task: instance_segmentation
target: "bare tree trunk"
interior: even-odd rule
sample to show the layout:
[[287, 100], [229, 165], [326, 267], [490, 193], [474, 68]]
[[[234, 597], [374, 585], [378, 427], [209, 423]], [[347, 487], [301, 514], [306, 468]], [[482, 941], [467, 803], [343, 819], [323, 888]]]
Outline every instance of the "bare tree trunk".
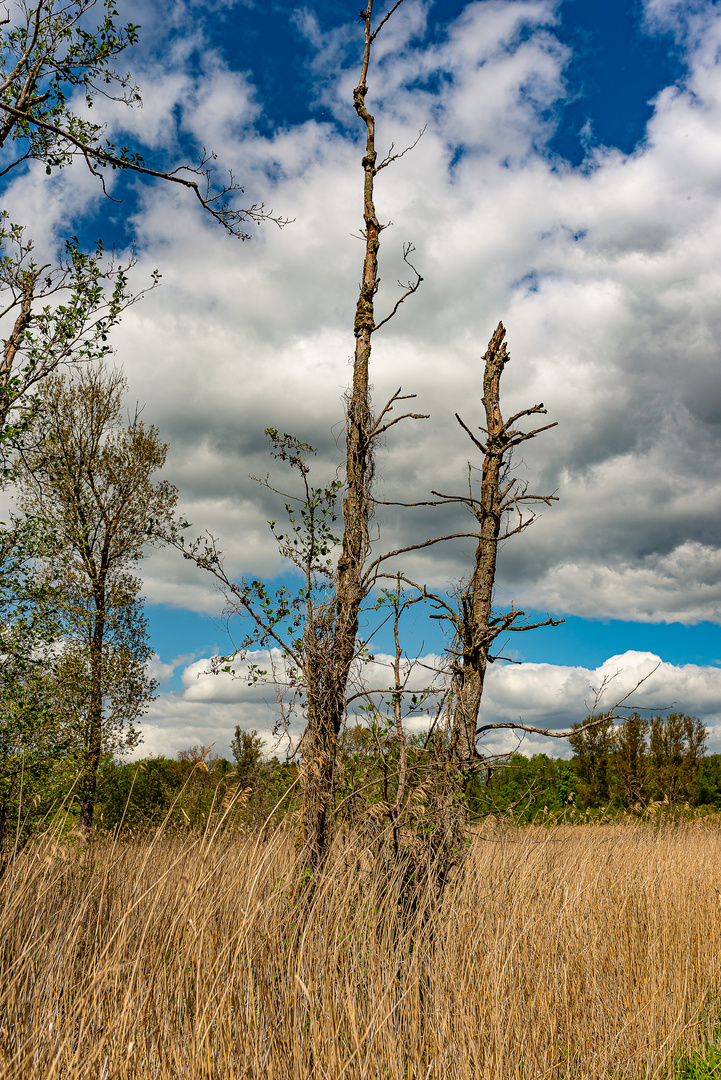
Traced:
[[400, 641], [401, 587], [399, 573], [394, 606], [394, 638], [395, 654], [393, 662], [394, 684], [395, 692], [393, 696], [394, 715], [398, 753], [398, 783], [395, 803], [390, 809], [390, 815], [393, 831], [393, 845], [396, 858], [400, 855], [401, 843], [401, 813], [405, 799], [407, 776], [407, 754], [406, 735], [402, 718], [402, 691], [404, 687], [401, 672], [402, 650]]
[[492, 604], [504, 499], [501, 490], [501, 473], [508, 442], [500, 409], [500, 378], [508, 358], [503, 324], [499, 324], [483, 357], [485, 364], [482, 403], [485, 409], [487, 437], [481, 484], [479, 521], [480, 531], [470, 589], [462, 598], [459, 631], [461, 658], [458, 670], [452, 733], [452, 744], [455, 763], [461, 771], [467, 770], [477, 759], [476, 730], [490, 647], [494, 637], [492, 622]]
[[104, 582], [97, 586], [94, 599], [95, 608], [90, 646], [90, 690], [88, 706], [88, 734], [81, 793], [80, 827], [82, 831], [87, 833], [92, 829], [97, 790], [97, 782], [102, 746], [103, 698], [103, 656], [105, 629], [105, 591]]
[[369, 386], [369, 366], [374, 319], [374, 300], [378, 285], [378, 254], [381, 230], [374, 204], [374, 182], [376, 174], [375, 121], [365, 104], [371, 47], [379, 28], [371, 30], [373, 0], [369, 0], [362, 17], [365, 31], [364, 54], [359, 82], [353, 93], [355, 111], [366, 127], [366, 148], [362, 163], [364, 174], [363, 214], [365, 227], [365, 252], [361, 285], [353, 330], [356, 338], [352, 387], [347, 400], [346, 423], [346, 490], [343, 502], [344, 531], [335, 594], [328, 611], [314, 614], [307, 627], [305, 641], [306, 675], [308, 693], [307, 722], [303, 745], [302, 864], [307, 868], [319, 865], [329, 847], [329, 814], [332, 797], [338, 735], [344, 718], [347, 679], [355, 655], [360, 607], [366, 593], [363, 574], [368, 551], [368, 522], [371, 511], [370, 489], [373, 473], [371, 442], [373, 426]]
[[[461, 860], [466, 849], [465, 834], [467, 821], [466, 798], [470, 784], [485, 760], [477, 748], [477, 727], [488, 662], [493, 662], [492, 646], [501, 633], [522, 631], [558, 623], [551, 619], [531, 624], [518, 624], [524, 612], [512, 609], [507, 614], [493, 614], [493, 600], [499, 541], [521, 531], [533, 521], [533, 514], [524, 519], [521, 511], [524, 503], [556, 501], [554, 496], [529, 495], [510, 472], [510, 453], [514, 447], [556, 424], [549, 424], [529, 432], [520, 432], [513, 426], [523, 417], [546, 412], [542, 404], [523, 410], [504, 422], [500, 404], [500, 380], [509, 356], [506, 346], [504, 326], [500, 322], [484, 355], [483, 404], [485, 411], [485, 442], [480, 442], [457, 414], [457, 419], [475, 445], [484, 455], [479, 498], [461, 497], [478, 522], [478, 540], [470, 583], [461, 593], [455, 618], [456, 644], [454, 663], [454, 700], [448, 768], [444, 778], [445, 791], [433, 848], [437, 863], [436, 872], [441, 886], [450, 867]], [[504, 517], [515, 511], [518, 515], [518, 526], [503, 530]]]

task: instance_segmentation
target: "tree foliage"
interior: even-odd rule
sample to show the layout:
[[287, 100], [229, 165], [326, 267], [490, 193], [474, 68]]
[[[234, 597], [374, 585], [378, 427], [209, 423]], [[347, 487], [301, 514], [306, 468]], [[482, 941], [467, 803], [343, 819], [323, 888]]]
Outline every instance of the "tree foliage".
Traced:
[[260, 750], [263, 744], [255, 731], [245, 731], [238, 726], [232, 745], [234, 761], [230, 761], [213, 752], [211, 747], [197, 744], [179, 752], [175, 760], [163, 757], [150, 757], [138, 762], [121, 764], [106, 754], [102, 764], [103, 782], [99, 792], [98, 823], [103, 828], [139, 829], [164, 824], [165, 828], [196, 829], [260, 826], [270, 821], [275, 823], [295, 808], [294, 797], [297, 781], [297, 768], [292, 765], [283, 765], [275, 759], [263, 760]]
[[649, 729], [649, 722], [637, 713], [633, 713], [616, 729], [614, 762], [618, 781], [618, 786], [621, 797], [631, 805], [642, 803], [647, 796], [649, 779], [649, 765], [646, 742]]
[[[113, 257], [108, 258], [100, 241], [90, 255], [83, 253], [74, 237], [66, 242], [65, 257], [56, 264], [37, 262], [33, 244], [23, 227], [9, 223], [7, 212], [1, 212], [0, 220], [0, 326], [7, 336], [3, 338], [0, 365], [0, 450], [9, 448], [32, 421], [39, 400], [32, 393], [59, 367], [102, 360], [112, 352], [108, 337], [123, 311], [143, 296], [146, 290], [133, 294], [128, 287], [128, 272], [134, 261], [133, 256], [125, 263], [117, 263]], [[160, 275], [153, 273], [150, 288], [155, 287]]]
[[705, 752], [707, 736], [705, 727], [699, 719], [678, 713], [673, 713], [665, 717], [655, 716], [651, 722], [649, 752], [653, 781], [657, 796], [667, 802], [674, 803], [692, 794], [701, 758]]
[[46, 573], [36, 574], [34, 561], [39, 554], [51, 554], [55, 549], [53, 536], [44, 523], [18, 519], [0, 529], [0, 621], [2, 628], [0, 639], [0, 870], [8, 855], [8, 849], [22, 843], [61, 799], [72, 779], [67, 767], [65, 748], [66, 735], [59, 721], [50, 678], [55, 660], [54, 645], [60, 630], [59, 604], [61, 595], [62, 558], [52, 561]]
[[573, 733], [568, 740], [575, 753], [575, 767], [582, 791], [582, 797], [585, 804], [594, 807], [607, 804], [610, 796], [610, 774], [613, 752], [615, 747], [613, 718], [608, 716], [597, 718], [601, 722], [589, 727], [582, 724], [573, 725]]
[[[105, 188], [105, 171], [123, 170], [180, 185], [193, 192], [205, 210], [231, 234], [247, 240], [244, 223], [270, 218], [281, 226], [285, 220], [266, 212], [261, 202], [242, 208], [233, 203], [244, 191], [231, 174], [227, 185], [215, 188], [212, 182], [214, 154], [204, 151], [197, 166], [182, 165], [169, 171], [147, 165], [139, 154], [127, 146], [118, 146], [105, 137], [106, 126], [93, 121], [89, 111], [99, 94], [132, 106], [141, 105], [141, 93], [129, 74], [120, 74], [113, 66], [117, 58], [138, 41], [138, 24], [119, 25], [116, 0], [34, 0], [10, 0], [5, 19], [0, 22], [0, 123], [1, 177], [28, 160], [42, 161], [48, 174], [80, 158]], [[102, 13], [97, 27], [92, 27], [91, 14], [96, 6]]]
[[150, 652], [139, 593], [140, 581], [129, 572], [139, 561], [158, 524], [169, 527], [177, 497], [174, 486], [152, 478], [165, 462], [167, 449], [154, 427], [143, 424], [138, 410], [123, 422], [124, 375], [98, 364], [66, 376], [50, 375], [43, 383], [37, 415], [26, 436], [18, 467], [19, 502], [26, 513], [48, 523], [67, 562], [64, 574], [62, 607], [63, 643], [55, 677], [61, 710], [76, 733], [82, 773], [81, 820], [87, 829], [92, 823], [99, 766], [103, 750], [131, 748], [138, 741], [132, 722], [144, 712], [156, 686], [144, 668]]

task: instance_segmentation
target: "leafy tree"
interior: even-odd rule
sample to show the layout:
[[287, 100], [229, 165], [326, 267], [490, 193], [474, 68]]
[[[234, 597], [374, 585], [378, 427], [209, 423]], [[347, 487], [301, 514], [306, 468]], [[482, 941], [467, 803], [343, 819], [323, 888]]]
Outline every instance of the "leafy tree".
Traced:
[[[0, 214], [0, 325], [5, 331], [0, 362], [0, 450], [5, 449], [31, 421], [38, 400], [31, 393], [60, 366], [104, 359], [112, 350], [107, 337], [123, 311], [143, 295], [145, 290], [133, 295], [128, 288], [127, 274], [134, 261], [132, 257], [124, 265], [108, 259], [100, 241], [90, 255], [84, 254], [74, 239], [67, 242], [65, 256], [56, 266], [36, 261], [33, 244], [22, 227], [9, 223], [7, 212]], [[158, 276], [156, 272], [152, 277], [151, 288], [157, 284]]]
[[121, 763], [106, 754], [101, 763], [102, 783], [99, 787], [96, 820], [98, 827], [132, 829], [154, 827], [166, 822], [170, 828], [205, 828], [222, 822], [226, 827], [264, 824], [278, 802], [277, 820], [295, 807], [292, 797], [297, 778], [297, 767], [273, 760], [261, 762], [252, 793], [240, 780], [232, 763], [204, 746], [197, 745], [179, 752], [175, 760], [163, 757], [150, 757], [138, 762]]
[[49, 551], [52, 538], [39, 522], [16, 520], [0, 530], [0, 619], [3, 629], [0, 639], [0, 870], [4, 865], [9, 846], [23, 843], [58, 800], [68, 778], [63, 734], [58, 721], [49, 676], [54, 664], [53, 643], [59, 631], [57, 566], [54, 574], [34, 574], [32, 558], [39, 551]]
[[[72, 99], [79, 89], [89, 107], [99, 93], [124, 100], [128, 105], [140, 103], [139, 90], [112, 69], [111, 64], [118, 55], [137, 41], [137, 26], [130, 24], [121, 28], [116, 25], [115, 3], [104, 2], [104, 19], [94, 34], [87, 32], [84, 16], [95, 4], [95, 0], [40, 0], [33, 6], [22, 0], [11, 5], [4, 20], [0, 40], [0, 109], [2, 113], [0, 128], [0, 146], [5, 147], [9, 139], [15, 146], [15, 154], [4, 170], [4, 175], [28, 159], [44, 161], [48, 173], [67, 164], [82, 151], [81, 146], [101, 146], [102, 127], [78, 115]], [[125, 149], [120, 152], [130, 166], [138, 160]], [[117, 155], [117, 148], [105, 143], [106, 152]]]
[[234, 763], [233, 778], [239, 789], [240, 800], [245, 818], [250, 824], [262, 824], [272, 813], [278, 819], [284, 817], [287, 812], [295, 807], [296, 801], [292, 796], [290, 789], [295, 789], [298, 773], [297, 765], [281, 762], [275, 757], [265, 758], [263, 753], [264, 741], [255, 730], [246, 730], [237, 725], [230, 746]]
[[649, 732], [649, 722], [635, 712], [616, 728], [614, 761], [616, 780], [620, 797], [627, 804], [633, 805], [644, 801], [648, 793], [648, 756], [646, 740]]
[[573, 761], [574, 769], [578, 777], [581, 797], [587, 806], [598, 807], [609, 802], [611, 791], [611, 764], [614, 745], [614, 729], [612, 716], [591, 717], [591, 723], [572, 725], [572, 733], [568, 740], [576, 754]]
[[99, 788], [95, 819], [98, 827], [109, 829], [134, 829], [155, 827], [166, 822], [172, 827], [204, 826], [213, 809], [217, 810], [228, 786], [223, 780], [231, 765], [219, 756], [208, 754], [207, 748], [197, 745], [179, 753], [175, 760], [164, 757], [151, 757], [131, 763], [121, 763], [110, 754], [104, 754], [100, 768], [102, 782]]
[[177, 762], [164, 757], [148, 758], [139, 762], [121, 763], [110, 754], [105, 754], [101, 761], [97, 800], [94, 820], [97, 827], [114, 830], [121, 827], [134, 830], [157, 826], [166, 818], [181, 781], [181, 775]]
[[679, 713], [673, 713], [666, 717], [657, 716], [652, 719], [649, 748], [652, 781], [657, 797], [672, 804], [683, 799], [693, 799], [695, 795], [695, 783], [701, 760], [705, 752], [707, 734], [705, 726], [698, 718]]
[[244, 787], [251, 787], [256, 784], [262, 771], [264, 740], [258, 735], [256, 730], [245, 730], [236, 725], [235, 733], [230, 745], [231, 751], [235, 764], [235, 774], [239, 783]]
[[[102, 724], [101, 751], [122, 754], [135, 748], [140, 740], [140, 733], [134, 724], [146, 710], [157, 684], [148, 678], [146, 666], [151, 654], [142, 602], [138, 595], [140, 582], [129, 574], [111, 574], [106, 581], [103, 601], [85, 582], [73, 580], [69, 572], [61, 607], [63, 639], [53, 667], [51, 679], [56, 711], [64, 728], [73, 733], [81, 771], [95, 739], [98, 685], [102, 695]], [[98, 602], [105, 604], [102, 634], [98, 634]]]
[[172, 821], [182, 827], [205, 828], [214, 815], [217, 822], [231, 802], [235, 803], [234, 797], [238, 786], [234, 777], [231, 763], [220, 755], [212, 752], [212, 747], [197, 744], [178, 752], [173, 773], [174, 785], [172, 808]]
[[140, 582], [128, 572], [142, 557], [151, 532], [159, 523], [169, 526], [177, 497], [176, 488], [164, 481], [153, 483], [152, 476], [164, 463], [167, 450], [156, 429], [141, 422], [138, 408], [124, 425], [121, 404], [127, 381], [122, 374], [99, 365], [62, 377], [53, 374], [45, 380], [40, 395], [40, 411], [30, 429], [18, 467], [19, 502], [26, 512], [50, 523], [68, 560], [62, 616], [66, 641], [58, 673], [61, 706], [67, 716], [75, 717], [82, 761], [81, 824], [86, 829], [92, 825], [99, 765], [104, 748], [126, 749], [137, 741], [132, 722], [144, 712], [156, 686], [144, 670], [149, 650], [139, 594]]
[[544, 754], [537, 754], [527, 758], [515, 753], [510, 759], [492, 770], [489, 777], [486, 773], [476, 774], [469, 793], [469, 806], [472, 814], [507, 813], [522, 821], [535, 819], [544, 808], [550, 812], [562, 811], [575, 804], [578, 785], [578, 778], [571, 762], [561, 759], [550, 758]]
[[721, 809], [721, 754], [710, 754], [701, 758], [696, 778], [696, 805], [714, 806]]

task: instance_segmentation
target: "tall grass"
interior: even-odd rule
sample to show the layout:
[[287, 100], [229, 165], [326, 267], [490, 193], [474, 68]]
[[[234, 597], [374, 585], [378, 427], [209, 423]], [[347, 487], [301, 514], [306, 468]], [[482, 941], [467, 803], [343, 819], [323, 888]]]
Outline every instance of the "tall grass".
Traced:
[[293, 886], [293, 835], [158, 836], [119, 842], [97, 841], [84, 848], [49, 842], [25, 850], [6, 879], [0, 923], [0, 1077], [63, 1080], [294, 1078], [421, 1080], [646, 1077], [670, 1075], [681, 1048], [697, 1046], [714, 1023], [721, 948], [721, 830], [690, 824], [659, 829], [628, 826], [546, 829], [489, 827], [475, 840], [466, 866], [438, 904], [427, 894], [401, 915], [398, 900], [401, 883], [375, 872], [358, 842], [338, 847], [312, 895]]

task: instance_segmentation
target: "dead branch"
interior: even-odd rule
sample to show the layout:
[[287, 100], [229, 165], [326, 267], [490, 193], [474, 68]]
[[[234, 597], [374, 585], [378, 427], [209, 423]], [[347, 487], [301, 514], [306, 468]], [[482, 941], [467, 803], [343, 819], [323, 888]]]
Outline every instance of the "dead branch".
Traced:
[[410, 261], [408, 255], [415, 250], [414, 246], [409, 242], [404, 244], [403, 249], [403, 259], [416, 275], [416, 279], [405, 284], [398, 282], [399, 287], [404, 288], [405, 292], [396, 303], [390, 313], [372, 328], [374, 333], [394, 317], [400, 306], [407, 298], [415, 293], [418, 289], [423, 280], [422, 276]]
[[401, 152], [397, 154], [393, 154], [394, 144], [392, 143], [388, 154], [375, 169], [376, 174], [393, 162], [400, 159], [417, 146], [420, 140], [427, 129], [427, 125], [425, 125], [419, 132], [418, 136], [413, 143], [408, 146]]
[[369, 435], [369, 439], [373, 439], [387, 430], [396, 423], [406, 418], [421, 419], [431, 418], [429, 414], [424, 414], [406, 413], [381, 426], [381, 422], [388, 413], [392, 411], [393, 406], [397, 401], [414, 399], [418, 396], [414, 394], [402, 395], [400, 387], [383, 408], [376, 421], [376, 423]]

